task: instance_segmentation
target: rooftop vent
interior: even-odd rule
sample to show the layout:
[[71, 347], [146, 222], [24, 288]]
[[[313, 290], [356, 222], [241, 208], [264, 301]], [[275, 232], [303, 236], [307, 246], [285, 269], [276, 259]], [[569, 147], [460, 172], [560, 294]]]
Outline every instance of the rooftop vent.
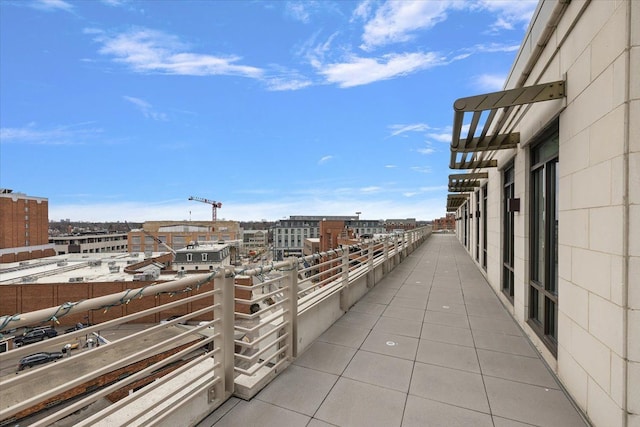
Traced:
[[70, 283], [84, 282], [84, 277], [70, 277], [69, 280]]

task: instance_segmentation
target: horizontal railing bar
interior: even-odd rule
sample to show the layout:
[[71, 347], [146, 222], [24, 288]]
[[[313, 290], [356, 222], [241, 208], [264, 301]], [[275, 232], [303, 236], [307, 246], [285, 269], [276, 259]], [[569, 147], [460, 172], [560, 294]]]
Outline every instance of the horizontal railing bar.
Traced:
[[98, 390], [85, 398], [73, 403], [54, 413], [49, 416], [35, 422], [32, 427], [45, 427], [67, 415], [71, 414], [82, 408], [115, 391], [152, 373], [160, 367], [163, 367], [181, 358], [201, 346], [200, 342], [186, 348], [175, 354], [170, 356], [155, 364], [149, 366], [113, 384]]
[[[102, 330], [125, 323], [135, 319], [147, 316], [154, 313], [202, 299], [216, 294], [220, 292], [219, 290], [210, 290], [203, 293], [171, 302], [158, 307], [154, 307], [145, 310], [88, 327], [82, 329], [73, 333], [59, 335], [46, 341], [48, 345], [62, 343], [79, 336]], [[38, 345], [23, 346], [8, 352], [0, 353], [0, 363], [11, 357], [19, 357], [25, 354], [32, 352], [34, 348], [38, 348]], [[159, 328], [166, 325], [157, 325], [147, 329], [145, 331], [161, 329]], [[99, 351], [99, 347], [92, 351]], [[207, 312], [200, 312], [201, 315]]]

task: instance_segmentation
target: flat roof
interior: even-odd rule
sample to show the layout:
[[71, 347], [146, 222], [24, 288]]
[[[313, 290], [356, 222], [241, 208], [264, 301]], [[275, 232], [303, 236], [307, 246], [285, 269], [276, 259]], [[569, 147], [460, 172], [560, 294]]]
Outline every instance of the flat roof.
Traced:
[[[36, 284], [76, 282], [93, 282], [134, 281], [134, 275], [123, 271], [129, 265], [138, 263], [150, 258], [167, 254], [170, 252], [154, 252], [149, 258], [142, 252], [126, 253], [114, 253], [65, 254], [19, 262], [7, 263], [0, 263], [0, 285], [15, 284]], [[159, 280], [174, 280], [177, 273], [165, 274], [161, 273]], [[111, 267], [119, 267], [117, 272]]]

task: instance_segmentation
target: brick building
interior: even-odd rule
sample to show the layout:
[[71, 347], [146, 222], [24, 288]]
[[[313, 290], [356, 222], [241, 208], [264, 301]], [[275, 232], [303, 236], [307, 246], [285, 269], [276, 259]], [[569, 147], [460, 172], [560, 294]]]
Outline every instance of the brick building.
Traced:
[[456, 221], [455, 214], [451, 213], [447, 213], [445, 217], [438, 218], [433, 220], [432, 229], [434, 231], [439, 231], [443, 230], [450, 231], [455, 231], [456, 227]]
[[15, 193], [9, 189], [0, 189], [0, 262], [17, 262], [55, 255], [54, 246], [48, 242], [48, 199], [40, 197], [30, 196], [23, 193]]
[[150, 252], [165, 251], [166, 247], [158, 242], [160, 241], [176, 250], [184, 248], [191, 242], [213, 242], [224, 241], [228, 243], [242, 239], [242, 232], [238, 222], [232, 221], [146, 221], [141, 229], [131, 230], [128, 234], [128, 247], [130, 252]]

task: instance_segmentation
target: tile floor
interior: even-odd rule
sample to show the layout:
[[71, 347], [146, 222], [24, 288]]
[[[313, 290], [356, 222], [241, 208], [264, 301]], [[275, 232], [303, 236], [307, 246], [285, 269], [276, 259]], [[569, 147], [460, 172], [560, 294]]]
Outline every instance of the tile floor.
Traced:
[[202, 422], [198, 427], [257, 426], [300, 427], [341, 426], [345, 427], [440, 426], [586, 426], [585, 421], [571, 403], [526, 337], [502, 305], [456, 238], [450, 235], [433, 235], [321, 336], [278, 377], [249, 402], [232, 397]]

